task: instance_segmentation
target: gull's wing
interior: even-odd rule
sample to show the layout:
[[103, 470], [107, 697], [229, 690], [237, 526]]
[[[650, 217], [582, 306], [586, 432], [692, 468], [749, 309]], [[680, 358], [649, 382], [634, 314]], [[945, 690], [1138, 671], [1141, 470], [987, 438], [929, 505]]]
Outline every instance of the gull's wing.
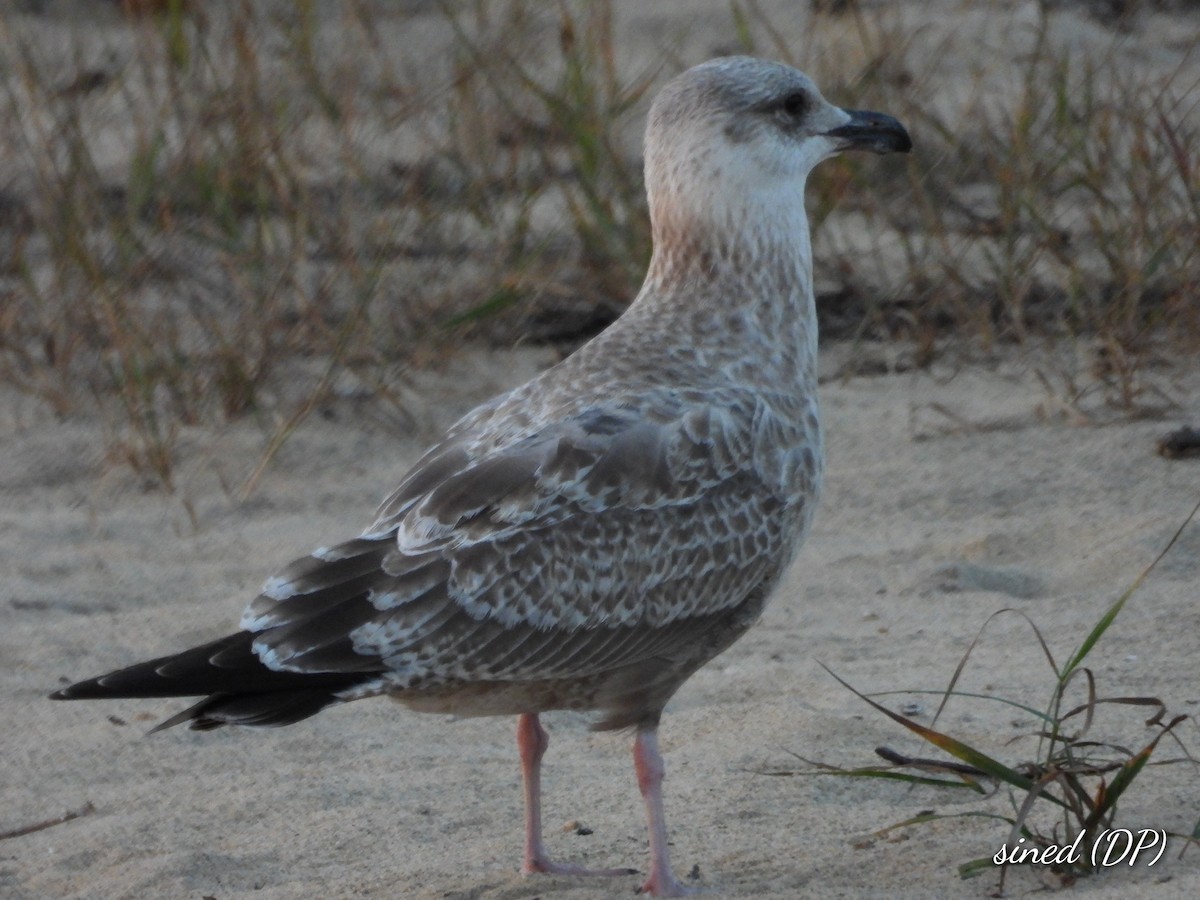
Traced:
[[581, 677], [661, 654], [672, 633], [686, 638], [691, 630], [663, 626], [711, 617], [737, 607], [788, 559], [785, 507], [789, 497], [805, 496], [784, 482], [804, 475], [804, 442], [777, 432], [782, 426], [762, 396], [734, 392], [664, 391], [618, 402], [583, 403], [548, 424], [505, 435], [503, 443], [479, 438], [495, 408], [482, 411], [470, 427], [458, 427], [416, 465], [362, 538], [301, 558], [272, 578], [246, 612], [242, 626], [255, 634], [254, 650], [276, 672], [387, 672], [387, 687], [405, 689], [472, 680], [513, 681]]

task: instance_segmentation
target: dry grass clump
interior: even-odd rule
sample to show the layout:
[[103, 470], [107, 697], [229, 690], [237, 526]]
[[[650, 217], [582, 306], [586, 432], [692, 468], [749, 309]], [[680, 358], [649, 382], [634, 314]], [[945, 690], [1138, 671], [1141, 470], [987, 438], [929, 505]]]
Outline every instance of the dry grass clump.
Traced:
[[[1200, 136], [1200, 39], [1193, 30], [1174, 44], [1174, 55], [1154, 66], [1140, 64], [1128, 51], [1126, 32], [1093, 27], [1088, 45], [1072, 39], [1078, 24], [1042, 7], [1035, 17], [1025, 8], [1001, 11], [968, 4], [963, 13], [987, 21], [990, 40], [976, 42], [968, 59], [954, 25], [912, 27], [900, 7], [870, 15], [857, 9], [829, 29], [859, 51], [848, 69], [842, 51], [830, 56], [821, 77], [833, 96], [874, 103], [909, 122], [920, 151], [890, 178], [866, 177], [863, 161], [847, 157], [817, 176], [822, 208], [858, 208], [863, 216], [831, 221], [818, 257], [842, 302], [853, 301], [859, 332], [911, 338], [926, 360], [940, 335], [982, 343], [1087, 335], [1099, 348], [1094, 377], [1111, 382], [1113, 399], [1128, 407], [1138, 401], [1137, 372], [1165, 339], [1192, 353], [1200, 330], [1195, 298], [1200, 288], [1200, 157], [1190, 150]], [[813, 36], [814, 55], [826, 40], [820, 33]]]
[[448, 126], [439, 158], [452, 162], [471, 189], [468, 203], [478, 222], [501, 240], [503, 265], [497, 279], [499, 287], [454, 321], [477, 321], [523, 300], [534, 300], [524, 326], [528, 336], [541, 340], [568, 339], [602, 328], [628, 304], [641, 281], [649, 259], [650, 237], [640, 162], [622, 139], [641, 124], [631, 114], [661, 72], [624, 73], [617, 64], [614, 4], [607, 2], [551, 8], [532, 2], [489, 3], [476, 1], [463, 10], [442, 6], [456, 42], [451, 92], [447, 102]]
[[[405, 203], [416, 189], [399, 177], [383, 183], [372, 168], [369, 135], [397, 126], [419, 112], [359, 5], [345, 5], [335, 17], [315, 4], [236, 4], [217, 12], [168, 2], [159, 14], [140, 6], [132, 19], [96, 11], [91, 30], [26, 15], [3, 19], [5, 155], [18, 163], [3, 196], [18, 215], [10, 222], [3, 276], [7, 297], [0, 349], [0, 376], [66, 415], [96, 402], [111, 424], [113, 455], [169, 489], [180, 427], [259, 415], [268, 436], [283, 433], [327, 394], [339, 372], [357, 372], [377, 395], [388, 395], [389, 364], [408, 359], [412, 338], [428, 325], [434, 294], [410, 276], [409, 303], [399, 312], [387, 302], [407, 259], [431, 252], [441, 239], [419, 203]], [[341, 50], [335, 59], [323, 54], [333, 28]]]
[[[688, 22], [645, 64], [632, 64], [624, 46], [642, 40], [622, 23], [643, 7], [612, 1], [550, 4], [519, 0], [419, 3], [236, 3], [216, 5], [166, 2], [89, 6], [88, 18], [24, 5], [0, 19], [0, 151], [12, 164], [0, 187], [0, 378], [66, 415], [97, 405], [109, 424], [113, 456], [170, 489], [181, 428], [252, 415], [263, 424], [265, 461], [307, 413], [344, 387], [387, 402], [406, 366], [439, 352], [449, 335], [576, 342], [617, 316], [638, 286], [649, 249], [637, 140], [646, 100], [658, 83], [704, 56], [682, 50]], [[1072, 42], [1077, 5], [955, 4], [945, 23], [918, 18], [904, 4], [816, 4], [808, 17], [782, 17], [749, 0], [730, 0], [722, 51], [754, 52], [799, 63], [839, 102], [885, 109], [909, 123], [918, 149], [907, 161], [845, 158], [818, 170], [811, 195], [826, 334], [909, 341], [917, 364], [946, 348], [1086, 334], [1097, 346], [1092, 371], [1061, 373], [1077, 393], [1098, 384], [1127, 409], [1142, 400], [1139, 372], [1164, 347], [1193, 353], [1200, 330], [1194, 299], [1200, 287], [1200, 40], [1186, 28], [1149, 63], [1124, 48], [1138, 17], [1089, 23], [1091, 44]]]

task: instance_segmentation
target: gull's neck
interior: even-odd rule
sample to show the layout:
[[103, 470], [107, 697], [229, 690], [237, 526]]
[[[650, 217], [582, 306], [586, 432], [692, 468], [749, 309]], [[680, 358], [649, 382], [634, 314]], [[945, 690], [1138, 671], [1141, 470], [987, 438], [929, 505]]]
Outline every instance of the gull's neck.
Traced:
[[770, 195], [730, 192], [723, 198], [702, 192], [651, 192], [654, 251], [645, 283], [631, 311], [638, 320], [643, 312], [667, 328], [683, 330], [726, 368], [738, 369], [756, 359], [774, 371], [757, 373], [759, 377], [806, 381], [815, 378], [817, 328], [812, 286], [812, 261], [808, 222], [803, 203], [803, 184], [792, 184]]

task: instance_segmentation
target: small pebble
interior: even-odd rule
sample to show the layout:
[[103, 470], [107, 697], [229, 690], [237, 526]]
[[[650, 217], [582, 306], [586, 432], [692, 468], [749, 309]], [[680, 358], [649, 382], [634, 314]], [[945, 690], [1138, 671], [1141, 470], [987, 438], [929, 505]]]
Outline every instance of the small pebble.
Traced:
[[1169, 459], [1175, 459], [1200, 456], [1200, 429], [1189, 427], [1183, 427], [1160, 437], [1156, 444], [1158, 453]]

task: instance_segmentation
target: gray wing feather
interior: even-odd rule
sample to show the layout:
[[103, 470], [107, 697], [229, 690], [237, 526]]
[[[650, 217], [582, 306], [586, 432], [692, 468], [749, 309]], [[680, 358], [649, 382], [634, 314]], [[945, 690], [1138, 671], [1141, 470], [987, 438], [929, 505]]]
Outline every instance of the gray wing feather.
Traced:
[[651, 405], [589, 405], [550, 425], [505, 435], [504, 442], [479, 441], [477, 428], [458, 428], [419, 461], [361, 538], [297, 561], [270, 580], [243, 618], [243, 626], [256, 633], [255, 650], [270, 667], [294, 671], [379, 671], [393, 687], [416, 688], [463, 680], [532, 680], [574, 677], [610, 670], [669, 651], [670, 623], [711, 616], [736, 606], [771, 577], [788, 554], [783, 522], [790, 492], [754, 463], [752, 430], [762, 428], [758, 401], [740, 405], [728, 396], [719, 404], [671, 403], [658, 396]]

